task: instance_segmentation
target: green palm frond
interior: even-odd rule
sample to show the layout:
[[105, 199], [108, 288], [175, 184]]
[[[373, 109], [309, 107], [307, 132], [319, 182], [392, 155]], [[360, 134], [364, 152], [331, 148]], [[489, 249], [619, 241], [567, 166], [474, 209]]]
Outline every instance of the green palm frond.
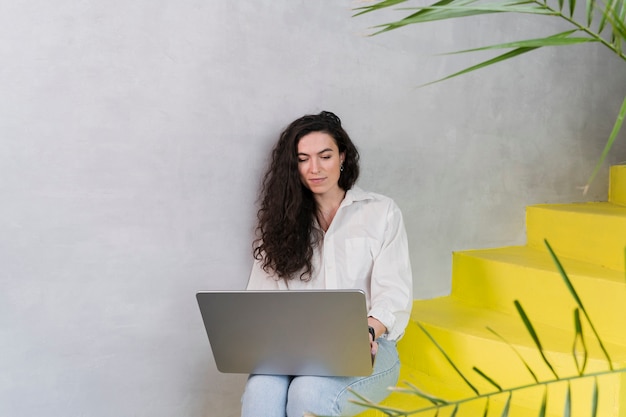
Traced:
[[502, 387], [493, 379], [486, 374], [478, 368], [473, 366], [473, 370], [481, 376], [499, 391], [502, 391]]
[[569, 37], [577, 30], [571, 30], [543, 38], [533, 39], [499, 44], [454, 52], [452, 54], [499, 49], [507, 49], [516, 48], [503, 54], [487, 60], [476, 65], [469, 67], [440, 79], [431, 82], [423, 85], [433, 84], [439, 82], [464, 74], [489, 66], [498, 62], [504, 61], [509, 59], [545, 46], [550, 46], [571, 45], [581, 43], [596, 42], [597, 40], [585, 37]]
[[376, 26], [379, 30], [372, 35], [374, 35], [401, 28], [408, 25], [474, 16], [498, 13], [514, 13], [544, 15], [558, 15], [559, 13], [543, 6], [535, 4], [531, 1], [507, 1], [490, 4], [475, 4], [476, 2], [472, 0], [458, 0], [456, 1], [442, 1], [430, 6], [405, 8], [399, 10], [415, 11], [415, 12], [397, 21]]
[[[575, 333], [573, 345], [572, 350], [572, 355], [579, 375], [583, 375], [587, 364], [588, 358], [588, 351], [585, 339], [584, 337], [582, 323], [580, 317], [580, 309], [576, 307], [574, 314], [574, 321]], [[581, 354], [578, 352], [582, 349], [582, 363], [580, 359]]]
[[591, 417], [595, 417], [597, 416], [598, 408], [598, 380], [595, 376], [594, 381], [592, 396], [592, 400]]
[[556, 380], [560, 379], [554, 368], [546, 356], [538, 335], [535, 330], [530, 319], [529, 319], [521, 305], [518, 300], [514, 300], [514, 304], [528, 332], [533, 340], [538, 351], [542, 359], [546, 365], [550, 370], [554, 376]]
[[583, 43], [598, 42], [597, 39], [586, 37], [571, 37], [570, 35], [578, 32], [578, 30], [570, 30], [558, 34], [542, 38], [531, 39], [504, 43], [453, 52], [448, 54], [457, 54], [471, 52], [483, 51], [499, 49], [506, 49], [528, 47], [537, 48], [551, 46], [560, 46], [573, 45]]
[[612, 362], [608, 352], [597, 331], [587, 311], [584, 306], [580, 297], [574, 287], [566, 272], [557, 256], [547, 240], [544, 240], [544, 242], [570, 294], [577, 304], [579, 308], [583, 313], [595, 337], [599, 344], [601, 349], [605, 356], [611, 370], [613, 367]]
[[[577, 18], [576, 11], [580, 4], [573, 0], [568, 0], [567, 4], [562, 0], [483, 1], [475, 0], [441, 0], [425, 6], [407, 7], [409, 0], [385, 0], [355, 9], [355, 16], [390, 8], [409, 14], [397, 20], [375, 26], [373, 36], [416, 24], [482, 15], [508, 13], [555, 17], [564, 20], [574, 28], [570, 31], [542, 38], [529, 39], [470, 49], [452, 53], [464, 53], [500, 49], [512, 49], [507, 52], [434, 81], [421, 85], [423, 86], [450, 79], [513, 58], [542, 47], [569, 46], [577, 44], [594, 42], [604, 45], [620, 58], [626, 62], [626, 55], [623, 50], [623, 45], [626, 41], [626, 0], [608, 0], [602, 1], [588, 0], [583, 3], [585, 8], [582, 18]], [[623, 119], [626, 114], [626, 97], [605, 147], [584, 188], [585, 193], [603, 164], [621, 128]], [[576, 32], [577, 36], [569, 36]]]
[[486, 327], [486, 329], [495, 335], [502, 341], [508, 345], [514, 352], [518, 358], [523, 364], [536, 383], [539, 383], [539, 380], [536, 375], [532, 368], [523, 357], [516, 348], [498, 333], [489, 327]]
[[454, 362], [451, 358], [445, 351], [431, 334], [427, 330], [421, 323], [417, 323], [420, 328], [433, 343], [437, 348], [443, 355], [446, 360], [471, 390], [477, 394], [475, 395], [480, 395], [480, 393], [477, 389], [464, 374], [460, 369], [460, 368], [456, 366]]

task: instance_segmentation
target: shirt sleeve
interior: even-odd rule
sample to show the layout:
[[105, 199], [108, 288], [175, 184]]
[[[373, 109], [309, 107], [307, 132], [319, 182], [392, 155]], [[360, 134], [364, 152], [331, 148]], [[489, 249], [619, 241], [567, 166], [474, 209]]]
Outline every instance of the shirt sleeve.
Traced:
[[262, 269], [262, 261], [255, 259], [252, 268], [249, 280], [247, 285], [246, 290], [277, 290], [282, 289], [280, 284], [284, 280], [277, 280]]
[[377, 319], [387, 327], [388, 339], [395, 340], [401, 338], [409, 320], [413, 301], [412, 288], [412, 276], [407, 237], [401, 211], [394, 202], [390, 203], [386, 216], [386, 225], [381, 249], [374, 260], [371, 277], [371, 303], [368, 315]]

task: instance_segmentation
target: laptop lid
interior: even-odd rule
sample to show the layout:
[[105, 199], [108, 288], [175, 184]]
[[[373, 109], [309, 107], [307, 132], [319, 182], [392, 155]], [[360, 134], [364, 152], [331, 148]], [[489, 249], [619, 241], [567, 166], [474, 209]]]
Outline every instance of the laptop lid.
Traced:
[[246, 373], [292, 375], [345, 376], [366, 376], [372, 373], [372, 358], [370, 350], [365, 294], [358, 290], [334, 290], [308, 291], [199, 291], [196, 296], [217, 367], [222, 373]]

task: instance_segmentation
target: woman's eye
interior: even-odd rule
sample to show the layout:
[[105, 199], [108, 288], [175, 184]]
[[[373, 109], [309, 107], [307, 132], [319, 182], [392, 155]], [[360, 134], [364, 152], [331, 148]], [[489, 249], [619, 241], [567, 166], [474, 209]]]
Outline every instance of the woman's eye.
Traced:
[[331, 156], [323, 156], [320, 158], [327, 160], [331, 158]]

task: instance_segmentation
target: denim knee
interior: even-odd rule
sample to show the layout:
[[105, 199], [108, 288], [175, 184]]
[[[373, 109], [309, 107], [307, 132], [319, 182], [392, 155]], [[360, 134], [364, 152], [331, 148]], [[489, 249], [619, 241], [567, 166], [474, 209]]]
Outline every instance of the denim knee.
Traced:
[[312, 413], [326, 415], [336, 415], [333, 405], [334, 395], [332, 395], [332, 383], [328, 386], [332, 379], [327, 377], [301, 376], [293, 379], [289, 389], [287, 404], [287, 417], [301, 417], [306, 413]]
[[261, 416], [274, 417], [285, 417], [285, 410], [287, 399], [287, 392], [289, 388], [291, 377], [287, 376], [273, 375], [251, 375], [248, 379], [242, 398], [242, 417], [257, 417]]

